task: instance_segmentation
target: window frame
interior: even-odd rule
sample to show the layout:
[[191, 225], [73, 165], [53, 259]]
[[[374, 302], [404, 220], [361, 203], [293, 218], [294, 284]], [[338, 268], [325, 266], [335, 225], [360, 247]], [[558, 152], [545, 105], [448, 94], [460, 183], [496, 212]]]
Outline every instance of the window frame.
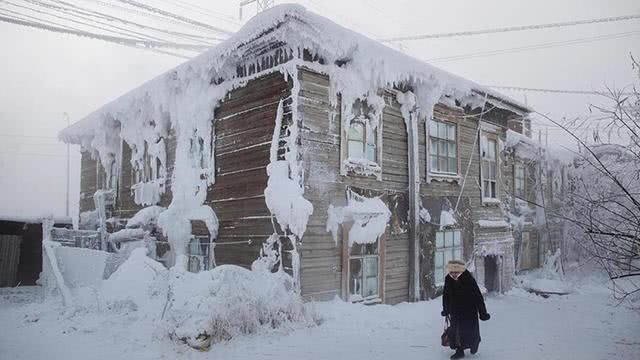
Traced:
[[[188, 258], [187, 267], [188, 271], [193, 272], [192, 269], [193, 264], [192, 262], [194, 258], [197, 258], [202, 266], [197, 272], [209, 270], [211, 268], [210, 263], [211, 243], [208, 237], [204, 236], [194, 235], [192, 234], [188, 244]], [[193, 251], [192, 253], [194, 242], [197, 241], [199, 246], [199, 253], [194, 255]]]
[[[481, 195], [483, 204], [490, 203], [496, 203], [500, 202], [500, 191], [498, 178], [500, 178], [500, 159], [498, 135], [494, 133], [486, 132], [480, 132], [481, 140], [479, 146], [480, 163], [481, 185]], [[483, 144], [489, 144], [489, 142], [494, 142], [494, 150], [495, 158], [488, 160], [484, 153]], [[492, 161], [495, 168], [495, 177], [493, 179], [486, 177], [484, 163], [486, 162], [491, 165]], [[487, 196], [485, 186], [485, 182], [492, 183], [494, 184], [492, 196]]]
[[[378, 164], [378, 155], [377, 151], [378, 145], [378, 141], [377, 137], [378, 129], [372, 129], [367, 118], [362, 116], [358, 116], [350, 121], [349, 129], [347, 129], [347, 159], [352, 159], [350, 152], [352, 142], [361, 143], [363, 156], [354, 158], [355, 159], [362, 159]], [[351, 131], [353, 127], [354, 123], [360, 125], [362, 128], [362, 139], [352, 139], [351, 135]], [[375, 142], [373, 143], [374, 147], [374, 159], [369, 159], [369, 145], [372, 145], [369, 141], [370, 138], [373, 138]], [[371, 132], [375, 132], [374, 133], [373, 137], [369, 137]]]
[[[460, 154], [459, 127], [457, 122], [449, 121], [436, 118], [432, 118], [425, 122], [427, 143], [427, 158], [426, 162], [427, 172], [431, 177], [452, 177], [457, 178], [460, 174]], [[449, 160], [448, 151], [446, 156], [440, 156], [440, 142], [446, 142], [448, 148], [452, 143], [455, 150], [455, 172], [446, 171], [438, 169], [433, 169], [432, 164], [432, 145], [434, 141], [439, 145], [436, 145], [437, 152], [436, 156], [438, 166], [441, 158], [447, 159], [447, 167], [449, 164]], [[439, 131], [439, 126], [443, 125], [447, 126], [447, 137], [446, 139], [439, 136], [439, 133], [434, 136], [432, 133], [431, 128], [434, 122]], [[448, 132], [449, 127], [451, 127], [455, 133], [453, 140], [449, 139]]]
[[[384, 279], [385, 273], [384, 269], [385, 257], [385, 234], [382, 234], [377, 240], [377, 254], [352, 254], [352, 247], [349, 246], [349, 233], [354, 221], [350, 221], [342, 225], [343, 258], [342, 265], [342, 296], [345, 301], [353, 302], [372, 303], [383, 303], [385, 290], [384, 285]], [[364, 272], [366, 259], [372, 259], [377, 257], [377, 294], [370, 295], [366, 297], [362, 295], [358, 298], [351, 293], [351, 274], [352, 270], [351, 265], [351, 261], [361, 259], [361, 294], [363, 294], [366, 286], [366, 272]]]
[[[450, 260], [462, 260], [464, 257], [464, 246], [463, 232], [461, 228], [446, 228], [448, 229], [437, 230], [434, 235], [434, 251], [433, 255], [434, 271], [434, 284], [436, 287], [444, 285], [446, 275], [447, 275], [446, 269], [447, 263], [447, 252], [450, 251]], [[452, 235], [451, 246], [447, 246], [446, 238], [448, 233]], [[442, 246], [438, 246], [438, 234], [442, 234]], [[437, 257], [442, 253], [442, 263], [440, 267], [438, 265]], [[458, 243], [456, 246], [455, 236], [456, 232], [458, 235]], [[458, 250], [459, 258], [456, 257], [456, 250]], [[438, 272], [439, 268], [441, 272]]]
[[[382, 181], [382, 154], [383, 140], [382, 136], [383, 116], [379, 118], [375, 129], [371, 129], [368, 114], [364, 115], [364, 111], [360, 109], [360, 114], [352, 117], [347, 121], [343, 118], [346, 113], [346, 106], [342, 104], [341, 111], [340, 124], [341, 128], [340, 133], [340, 174], [344, 176], [367, 177], [373, 176], [378, 181]], [[363, 129], [363, 157], [359, 158], [349, 158], [349, 132], [351, 125], [354, 121], [364, 124]], [[375, 131], [374, 137], [376, 142], [375, 155], [376, 161], [367, 160], [367, 136], [370, 131]], [[357, 103], [366, 108], [366, 99], [357, 99]], [[344, 125], [349, 124], [349, 126]]]

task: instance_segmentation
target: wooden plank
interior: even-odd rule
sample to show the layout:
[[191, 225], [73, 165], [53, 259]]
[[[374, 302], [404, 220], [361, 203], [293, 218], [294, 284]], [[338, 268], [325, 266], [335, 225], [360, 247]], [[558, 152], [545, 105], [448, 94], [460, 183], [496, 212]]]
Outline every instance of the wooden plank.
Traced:
[[22, 237], [18, 235], [10, 235], [0, 234], [0, 287], [12, 287], [16, 285], [18, 267], [20, 260], [20, 246], [22, 241]]

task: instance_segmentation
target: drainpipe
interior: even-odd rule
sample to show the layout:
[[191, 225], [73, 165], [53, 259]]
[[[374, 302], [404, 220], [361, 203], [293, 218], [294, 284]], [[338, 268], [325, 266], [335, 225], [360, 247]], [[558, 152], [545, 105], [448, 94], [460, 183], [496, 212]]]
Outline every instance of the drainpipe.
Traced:
[[417, 115], [413, 110], [410, 114], [410, 121], [407, 123], [408, 143], [409, 193], [410, 201], [409, 205], [410, 227], [410, 267], [411, 271], [410, 282], [410, 291], [409, 296], [412, 301], [420, 301], [420, 238], [418, 233], [419, 215], [419, 204], [420, 180], [418, 142]]

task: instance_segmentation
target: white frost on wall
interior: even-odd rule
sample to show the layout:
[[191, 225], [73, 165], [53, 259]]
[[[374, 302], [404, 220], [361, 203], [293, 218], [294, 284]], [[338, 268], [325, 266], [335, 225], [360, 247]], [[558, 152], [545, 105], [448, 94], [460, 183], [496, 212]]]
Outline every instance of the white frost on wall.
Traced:
[[419, 215], [421, 222], [426, 223], [430, 223], [432, 218], [431, 219], [431, 215], [427, 209], [421, 207], [419, 211]]
[[328, 209], [328, 218], [326, 226], [327, 232], [331, 232], [333, 238], [337, 246], [337, 233], [340, 226], [348, 222], [352, 222], [348, 235], [349, 245], [374, 243], [383, 235], [391, 216], [391, 212], [385, 204], [379, 197], [367, 198], [350, 192], [347, 206], [343, 207], [335, 207], [331, 204]]
[[126, 227], [129, 228], [143, 227], [146, 225], [151, 225], [155, 224], [160, 213], [167, 209], [159, 206], [150, 206], [144, 208], [139, 211], [131, 218], [127, 222]]
[[281, 229], [285, 230], [289, 230], [299, 238], [302, 238], [307, 225], [308, 219], [313, 212], [313, 207], [311, 203], [304, 198], [302, 185], [298, 179], [293, 175], [298, 171], [299, 166], [296, 159], [297, 151], [293, 146], [296, 140], [296, 135], [292, 131], [285, 143], [289, 148], [287, 152], [289, 159], [282, 160], [278, 160], [278, 148], [280, 129], [282, 123], [283, 103], [281, 99], [277, 112], [276, 125], [272, 139], [271, 151], [270, 158], [271, 162], [267, 167], [267, 173], [269, 177], [267, 187], [264, 191], [266, 204], [270, 211], [276, 218]]
[[453, 210], [442, 210], [440, 216], [440, 226], [441, 228], [455, 225], [456, 221]]
[[507, 228], [509, 227], [509, 223], [507, 221], [503, 220], [479, 220], [478, 223], [479, 227], [484, 228]]
[[133, 185], [132, 189], [134, 193], [134, 202], [139, 205], [147, 206], [149, 205], [153, 205], [159, 202], [161, 196], [164, 191], [164, 179], [159, 179], [148, 182], [141, 182]]

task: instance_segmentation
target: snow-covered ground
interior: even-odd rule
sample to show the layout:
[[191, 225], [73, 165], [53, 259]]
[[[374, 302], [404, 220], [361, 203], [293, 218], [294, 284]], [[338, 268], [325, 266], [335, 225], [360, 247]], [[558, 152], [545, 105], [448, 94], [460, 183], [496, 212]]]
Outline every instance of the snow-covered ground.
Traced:
[[[141, 315], [139, 311], [118, 313], [89, 310], [64, 311], [58, 302], [41, 302], [41, 292], [36, 288], [20, 288], [20, 291], [3, 289], [0, 298], [0, 359], [175, 359], [340, 359], [447, 359], [451, 351], [438, 345], [442, 324], [439, 300], [393, 306], [379, 305], [373, 306], [353, 305], [338, 301], [308, 304], [323, 317], [322, 325], [291, 331], [277, 330], [263, 331], [256, 335], [238, 337], [228, 342], [215, 345], [207, 352], [199, 352], [185, 345], [175, 343], [167, 337], [162, 325]], [[493, 318], [481, 324], [482, 343], [478, 354], [466, 357], [484, 359], [640, 359], [640, 315], [622, 306], [617, 306], [605, 284], [591, 281], [586, 284], [573, 284], [573, 292], [566, 296], [552, 296], [546, 299], [516, 289], [505, 295], [488, 297], [487, 306]]]

